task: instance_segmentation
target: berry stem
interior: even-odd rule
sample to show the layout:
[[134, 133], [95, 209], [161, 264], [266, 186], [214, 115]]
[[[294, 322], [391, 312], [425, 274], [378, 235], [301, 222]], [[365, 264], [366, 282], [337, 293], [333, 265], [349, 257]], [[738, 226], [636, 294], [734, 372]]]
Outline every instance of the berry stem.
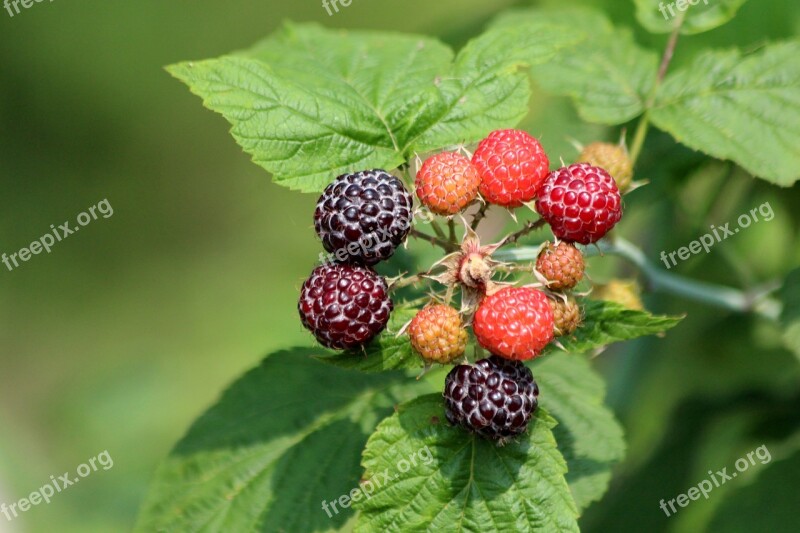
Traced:
[[679, 16], [669, 38], [662, 57], [654, 85], [644, 105], [645, 111], [637, 126], [630, 152], [631, 163], [635, 167], [637, 161], [643, 147], [644, 143], [650, 124], [650, 109], [653, 107], [658, 90], [667, 72], [675, 51], [680, 34], [680, 31], [685, 20], [686, 12], [682, 12]]
[[[774, 321], [781, 315], [782, 304], [768, 295], [778, 287], [773, 284], [745, 291], [729, 287], [692, 280], [664, 270], [648, 261], [643, 251], [632, 243], [617, 236], [613, 242], [604, 239], [596, 243], [598, 248], [588, 247], [583, 250], [585, 256], [595, 256], [601, 254], [615, 255], [624, 258], [637, 267], [647, 279], [653, 290], [671, 293], [692, 300], [735, 312], [746, 313], [752, 312]], [[494, 257], [499, 260], [529, 261], [535, 259], [539, 252], [539, 247], [524, 247], [524, 248], [499, 252]]]
[[432, 245], [437, 246], [449, 253], [458, 250], [458, 246], [446, 240], [435, 236], [429, 235], [414, 228], [412, 228], [409, 233], [412, 236], [430, 242]]
[[448, 221], [449, 237], [449, 241], [454, 244], [458, 244], [456, 232], [455, 221], [452, 217]]
[[430, 273], [428, 272], [421, 272], [414, 275], [407, 277], [399, 279], [390, 285], [390, 290], [393, 291], [397, 289], [416, 284], [424, 280], [424, 277]]
[[475, 231], [482, 220], [485, 216], [489, 206], [488, 202], [484, 202], [474, 216], [470, 226], [473, 231]]
[[546, 224], [546, 222], [542, 217], [537, 220], [528, 222], [519, 230], [507, 236], [500, 242], [499, 247], [515, 243], [522, 237], [530, 233], [535, 230], [540, 228]]

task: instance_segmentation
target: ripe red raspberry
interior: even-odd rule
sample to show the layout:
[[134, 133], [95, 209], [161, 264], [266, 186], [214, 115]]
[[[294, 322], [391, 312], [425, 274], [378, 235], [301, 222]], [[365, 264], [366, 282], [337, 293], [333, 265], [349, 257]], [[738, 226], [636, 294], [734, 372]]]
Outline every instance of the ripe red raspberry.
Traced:
[[536, 210], [550, 225], [555, 236], [566, 241], [588, 244], [598, 241], [615, 226], [622, 216], [622, 207], [620, 194], [612, 177], [603, 169], [584, 163], [578, 163], [560, 169], [550, 174], [540, 188], [536, 202]]
[[556, 337], [571, 335], [580, 325], [582, 320], [580, 307], [574, 298], [569, 298], [565, 301], [561, 298], [557, 297], [549, 300], [554, 314], [554, 332]]
[[616, 183], [619, 190], [624, 193], [629, 187], [633, 177], [633, 165], [626, 148], [622, 145], [600, 142], [596, 142], [588, 145], [583, 149], [576, 162], [588, 163], [593, 166], [603, 168], [612, 176]]
[[365, 344], [381, 332], [388, 322], [393, 305], [388, 295], [388, 288], [385, 280], [368, 267], [343, 264], [325, 264], [316, 268], [302, 286], [298, 308], [303, 325], [312, 332], [320, 344], [333, 349], [351, 349]]
[[456, 214], [461, 211], [474, 200], [477, 195], [480, 184], [480, 177], [477, 170], [468, 158], [460, 154], [452, 152], [443, 152], [430, 157], [425, 161], [417, 174], [415, 183], [416, 193], [421, 202], [435, 213], [444, 216]]
[[584, 258], [580, 251], [572, 244], [562, 241], [556, 244], [548, 242], [537, 258], [535, 269], [547, 280], [548, 288], [556, 290], [568, 290], [574, 288], [583, 277], [585, 268]]
[[547, 297], [543, 292], [530, 288], [505, 287], [482, 301], [474, 317], [473, 329], [478, 342], [492, 353], [513, 360], [526, 360], [536, 357], [553, 338], [554, 334], [553, 314]]
[[466, 349], [468, 335], [461, 318], [457, 310], [447, 305], [431, 305], [418, 312], [412, 320], [407, 330], [412, 346], [422, 357], [425, 361], [445, 364], [463, 356]]
[[537, 408], [539, 390], [530, 370], [519, 362], [506, 360], [496, 356], [477, 361], [474, 365], [460, 365], [453, 368], [446, 377], [443, 395], [445, 399], [447, 420], [453, 425], [457, 425], [490, 439], [502, 441], [525, 432], [532, 414]]
[[389, 258], [404, 240], [411, 229], [413, 199], [399, 178], [377, 169], [342, 175], [328, 185], [318, 200], [314, 216], [314, 225], [326, 251], [332, 254], [331, 261], [370, 265]]
[[472, 161], [477, 168], [481, 178], [480, 192], [487, 202], [511, 208], [518, 207], [534, 198], [539, 187], [549, 172], [549, 160], [541, 144], [526, 132], [518, 130], [499, 130], [491, 133], [488, 137], [481, 141], [473, 156]]

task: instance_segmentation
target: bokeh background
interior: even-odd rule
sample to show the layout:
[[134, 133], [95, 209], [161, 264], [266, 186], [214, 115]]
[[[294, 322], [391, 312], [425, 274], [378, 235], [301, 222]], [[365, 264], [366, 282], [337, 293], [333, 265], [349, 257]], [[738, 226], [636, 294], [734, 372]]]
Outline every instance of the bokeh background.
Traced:
[[[0, 502], [17, 501], [56, 476], [107, 449], [116, 463], [10, 523], [0, 516], [0, 532], [105, 532], [130, 530], [156, 465], [191, 423], [235, 377], [276, 349], [311, 342], [295, 317], [297, 288], [315, 263], [319, 248], [310, 222], [315, 196], [293, 193], [275, 185], [234, 143], [222, 118], [202, 108], [199, 100], [162, 68], [178, 60], [207, 58], [247, 46], [274, 30], [285, 19], [320, 22], [328, 26], [430, 33], [457, 47], [478, 32], [495, 12], [527, 2], [474, 0], [357, 0], [330, 18], [318, 1], [175, 1], [99, 2], [41, 2], [13, 17], [0, 10], [0, 252], [12, 253], [104, 198], [115, 208], [113, 218], [101, 219], [12, 272], [0, 267]], [[777, 327], [764, 319], [734, 314], [664, 294], [645, 294], [647, 306], [657, 312], [688, 313], [688, 319], [664, 339], [645, 339], [612, 348], [595, 361], [610, 381], [608, 400], [626, 427], [630, 451], [604, 501], [591, 508], [581, 523], [587, 531], [731, 531], [711, 517], [750, 482], [718, 492], [667, 520], [658, 508], [660, 498], [671, 498], [754, 447], [774, 443], [773, 460], [790, 455], [800, 419], [799, 360], [781, 346]], [[776, 189], [726, 164], [710, 162], [655, 132], [648, 141], [638, 174], [653, 184], [630, 195], [623, 234], [644, 247], [651, 260], [698, 237], [710, 223], [724, 223], [768, 200], [777, 215], [676, 268], [683, 275], [742, 288], [779, 280], [800, 263], [799, 189]], [[733, 23], [707, 34], [682, 39], [675, 61], [677, 67], [703, 46], [745, 47], [800, 34], [800, 11], [795, 0], [759, 0], [746, 3]], [[568, 136], [583, 142], [618, 138], [619, 131], [581, 124], [567, 100], [535, 93], [524, 127], [542, 139], [554, 161], [576, 157]], [[607, 0], [586, 3], [604, 8], [618, 24], [633, 28], [640, 43], [661, 49], [666, 38], [648, 35], [636, 26], [631, 1]], [[592, 264], [591, 276], [598, 281], [637, 273], [615, 259]], [[796, 498], [796, 483], [781, 487]], [[489, 230], [506, 220], [496, 213]], [[538, 4], [582, 3], [560, 0]]]

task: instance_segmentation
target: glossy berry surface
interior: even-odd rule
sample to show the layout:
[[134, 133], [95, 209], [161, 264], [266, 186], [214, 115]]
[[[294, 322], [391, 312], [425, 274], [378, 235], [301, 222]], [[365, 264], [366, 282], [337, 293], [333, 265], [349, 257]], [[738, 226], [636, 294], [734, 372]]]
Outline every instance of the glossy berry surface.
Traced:
[[596, 242], [608, 233], [622, 217], [622, 206], [620, 193], [612, 177], [603, 169], [584, 163], [578, 163], [557, 170], [549, 175], [539, 190], [536, 202], [536, 211], [547, 221], [556, 237], [565, 241], [589, 244]]
[[457, 425], [492, 440], [501, 440], [521, 434], [526, 430], [531, 417], [537, 408], [539, 390], [530, 370], [521, 363], [494, 356], [477, 361], [474, 365], [459, 365], [452, 369], [446, 377], [444, 393], [447, 420], [453, 425]]
[[412, 346], [422, 357], [425, 361], [445, 364], [463, 356], [466, 348], [468, 335], [458, 311], [450, 306], [440, 304], [427, 306], [417, 313], [410, 323], [407, 331]]
[[326, 347], [334, 349], [352, 349], [367, 343], [384, 329], [389, 319], [393, 306], [388, 294], [388, 288], [385, 280], [369, 268], [355, 265], [341, 264], [325, 264], [316, 268], [302, 286], [298, 308], [303, 325], [312, 332], [319, 343]]
[[528, 288], [506, 287], [483, 300], [479, 306], [473, 320], [473, 330], [479, 343], [493, 354], [512, 360], [526, 360], [536, 357], [553, 338], [554, 334], [553, 314], [547, 296], [539, 290]]
[[443, 152], [430, 157], [425, 161], [417, 174], [415, 184], [416, 194], [421, 203], [437, 214], [445, 216], [455, 214], [461, 211], [476, 198], [480, 184], [480, 177], [477, 170], [468, 158], [460, 154], [452, 152]]
[[535, 268], [547, 281], [548, 287], [555, 290], [566, 290], [574, 288], [582, 279], [585, 271], [585, 264], [583, 256], [577, 248], [570, 243], [561, 241], [556, 244], [548, 243], [538, 255]]
[[549, 173], [549, 160], [540, 142], [526, 132], [519, 130], [497, 130], [481, 141], [473, 155], [472, 162], [478, 170], [481, 178], [480, 193], [487, 202], [510, 208], [518, 207], [535, 198], [538, 188]]
[[328, 185], [318, 200], [314, 216], [315, 229], [332, 261], [371, 265], [391, 257], [396, 249], [405, 239], [411, 227], [413, 202], [412, 197], [400, 180], [382, 170], [369, 170], [351, 174], [341, 175]]

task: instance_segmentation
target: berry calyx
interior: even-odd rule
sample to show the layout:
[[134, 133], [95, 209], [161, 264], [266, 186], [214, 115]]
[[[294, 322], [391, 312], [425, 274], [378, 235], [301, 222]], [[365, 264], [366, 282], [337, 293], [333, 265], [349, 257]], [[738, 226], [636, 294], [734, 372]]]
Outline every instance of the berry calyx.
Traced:
[[536, 211], [550, 224], [553, 234], [558, 238], [566, 241], [587, 244], [596, 242], [608, 233], [619, 221], [622, 215], [622, 206], [620, 193], [612, 177], [602, 168], [592, 166], [586, 163], [578, 163], [557, 170], [550, 174], [539, 189], [536, 204]]
[[582, 320], [580, 307], [575, 299], [570, 297], [565, 300], [559, 297], [549, 299], [553, 311], [554, 321], [554, 333], [556, 337], [567, 336], [573, 333], [580, 325]]
[[438, 304], [427, 306], [417, 313], [410, 323], [407, 331], [412, 346], [426, 362], [432, 362], [444, 364], [449, 363], [463, 356], [466, 349], [468, 335], [458, 311], [450, 306]]
[[314, 269], [302, 286], [298, 308], [303, 325], [313, 333], [319, 343], [331, 349], [352, 349], [366, 344], [384, 329], [390, 317], [393, 305], [388, 295], [388, 288], [384, 279], [368, 267], [345, 264], [324, 264]]
[[541, 291], [530, 288], [506, 287], [482, 300], [474, 317], [473, 329], [478, 342], [492, 353], [513, 360], [527, 360], [536, 357], [541, 351], [554, 337], [553, 313], [546, 295]]
[[573, 244], [561, 241], [556, 244], [549, 241], [539, 254], [535, 266], [536, 270], [545, 280], [549, 288], [556, 290], [568, 290], [574, 288], [583, 278], [585, 267], [583, 255]]
[[481, 141], [471, 160], [478, 170], [481, 178], [480, 193], [487, 202], [510, 208], [518, 207], [534, 198], [540, 185], [549, 173], [549, 160], [540, 142], [525, 131], [509, 129], [494, 131]]
[[539, 390], [530, 370], [521, 363], [493, 356], [478, 361], [473, 365], [459, 365], [452, 369], [446, 377], [443, 395], [445, 399], [447, 421], [489, 439], [502, 441], [525, 432], [532, 415], [538, 407]]
[[426, 159], [416, 176], [415, 185], [416, 194], [422, 204], [438, 215], [446, 216], [455, 214], [461, 211], [476, 198], [481, 180], [477, 169], [467, 157], [454, 152], [443, 152]]
[[581, 163], [587, 163], [593, 166], [605, 169], [612, 177], [615, 181], [619, 190], [624, 193], [630, 186], [633, 176], [633, 167], [632, 162], [624, 145], [601, 142], [595, 142], [584, 147], [576, 162]]
[[411, 228], [413, 200], [400, 179], [382, 170], [376, 169], [341, 175], [328, 185], [318, 200], [314, 216], [314, 225], [326, 251], [332, 253], [331, 261], [370, 265], [391, 257], [396, 249], [405, 239]]

